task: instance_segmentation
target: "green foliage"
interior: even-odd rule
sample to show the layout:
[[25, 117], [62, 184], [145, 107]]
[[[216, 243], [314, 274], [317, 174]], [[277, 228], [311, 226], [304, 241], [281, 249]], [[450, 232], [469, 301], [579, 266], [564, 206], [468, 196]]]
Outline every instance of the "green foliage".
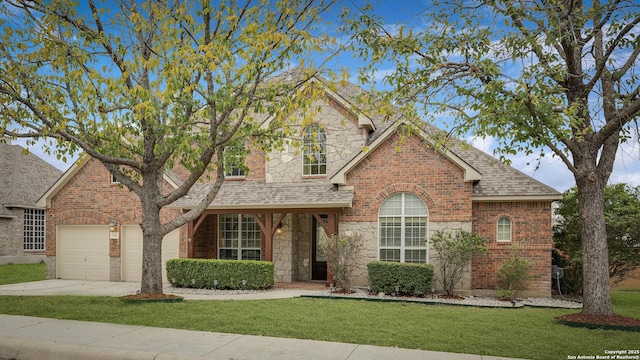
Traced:
[[356, 18], [346, 17], [346, 28], [358, 41], [352, 48], [364, 59], [359, 78], [366, 83], [375, 79], [376, 71], [394, 65], [393, 71], [385, 73], [383, 81], [392, 90], [379, 95], [379, 102], [396, 104], [410, 120], [426, 117], [465, 137], [470, 133], [482, 137], [490, 136], [495, 142], [495, 151], [505, 163], [514, 154], [537, 155], [541, 158], [550, 152], [561, 160], [573, 174], [577, 185], [584, 195], [589, 193], [593, 201], [581, 203], [585, 265], [591, 275], [584, 282], [584, 313], [611, 315], [612, 310], [608, 287], [607, 257], [600, 249], [605, 246], [603, 206], [601, 201], [604, 187], [610, 177], [620, 142], [630, 141], [633, 131], [638, 129], [640, 70], [640, 38], [637, 34], [638, 16], [636, 0], [572, 3], [545, 0], [483, 1], [471, 5], [465, 0], [453, 0], [444, 2], [432, 1], [416, 12], [422, 24], [412, 27], [375, 16], [370, 6], [360, 10]]
[[[311, 105], [322, 94], [322, 90], [304, 86], [318, 70], [310, 58], [325, 60], [335, 52], [323, 51], [336, 42], [324, 33], [315, 33], [334, 0], [287, 0], [275, 2], [264, 0], [252, 2], [187, 0], [178, 2], [149, 1], [141, 2], [92, 3], [87, 6], [71, 0], [36, 0], [28, 2], [3, 2], [0, 8], [0, 67], [2, 71], [0, 86], [0, 131], [11, 138], [22, 137], [48, 140], [45, 150], [63, 158], [79, 151], [99, 160], [122, 185], [139, 197], [142, 205], [142, 224], [145, 246], [141, 293], [162, 293], [161, 260], [161, 242], [164, 235], [199, 216], [215, 197], [224, 178], [224, 165], [241, 163], [246, 153], [240, 145], [243, 141], [255, 151], [268, 151], [283, 145], [292, 135], [292, 121], [311, 122], [316, 113]], [[198, 180], [216, 180], [199, 204], [168, 222], [161, 222], [160, 211], [187, 194]], [[161, 182], [165, 171], [180, 167], [187, 175], [176, 189], [167, 190]], [[300, 68], [286, 72], [292, 63], [301, 64]]]
[[512, 258], [502, 263], [499, 269], [500, 288], [499, 297], [511, 299], [511, 298], [515, 297], [517, 291], [525, 289], [525, 281], [530, 279], [530, 272], [533, 266], [530, 260], [524, 258], [517, 253], [516, 249]]
[[[168, 278], [172, 285], [179, 287], [188, 287], [214, 289], [265, 289], [274, 285], [274, 266], [272, 262], [261, 261], [237, 260], [186, 259], [172, 259], [167, 261], [166, 269]], [[246, 280], [246, 284], [242, 284], [242, 280]], [[218, 281], [217, 286], [214, 280]]]
[[456, 287], [461, 280], [468, 267], [473, 256], [485, 254], [487, 250], [485, 245], [487, 241], [479, 235], [462, 230], [453, 232], [440, 230], [435, 232], [431, 239], [431, 242], [435, 253], [432, 257], [436, 267], [439, 272], [439, 281], [448, 295], [453, 295]]
[[354, 274], [357, 269], [358, 261], [360, 258], [360, 252], [362, 248], [362, 238], [359, 234], [352, 236], [333, 236], [327, 240], [327, 257], [328, 269], [333, 275], [333, 280], [337, 288], [349, 294], [352, 290], [352, 285], [354, 278]]
[[371, 291], [375, 293], [382, 292], [389, 294], [396, 294], [395, 286], [399, 286], [399, 295], [405, 295], [422, 296], [430, 292], [432, 287], [433, 273], [433, 267], [428, 264], [387, 262], [379, 261], [374, 261], [367, 264], [367, 268], [371, 286]]
[[[613, 283], [617, 283], [625, 279], [633, 269], [640, 265], [640, 187], [631, 187], [623, 183], [607, 186], [604, 193], [605, 201], [604, 209], [606, 221], [607, 244], [609, 256], [609, 274]], [[564, 276], [563, 281], [568, 292], [579, 294], [582, 290], [582, 244], [579, 228], [579, 209], [577, 189], [573, 188], [566, 191], [556, 211], [560, 222], [554, 227], [554, 263], [564, 268]]]

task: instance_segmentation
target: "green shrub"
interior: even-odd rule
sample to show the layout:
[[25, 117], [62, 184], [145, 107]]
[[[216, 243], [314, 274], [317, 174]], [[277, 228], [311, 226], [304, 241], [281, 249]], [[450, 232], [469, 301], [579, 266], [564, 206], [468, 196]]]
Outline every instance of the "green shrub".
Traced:
[[434, 270], [432, 266], [427, 264], [405, 263], [374, 261], [367, 264], [368, 273], [371, 285], [371, 291], [375, 293], [382, 292], [389, 294], [394, 294], [396, 285], [399, 287], [399, 294], [406, 295], [422, 296], [431, 291]]
[[454, 295], [455, 289], [462, 279], [469, 266], [471, 260], [473, 256], [487, 254], [486, 240], [479, 235], [459, 229], [459, 230], [436, 231], [432, 237], [431, 242], [434, 250], [433, 261], [439, 271], [439, 280], [443, 288], [448, 295]]
[[[244, 260], [183, 259], [172, 259], [167, 261], [166, 267], [168, 279], [173, 286], [180, 287], [208, 288], [227, 289], [251, 289], [255, 290], [268, 288], [272, 286], [274, 282], [274, 267], [273, 262]], [[241, 283], [246, 279], [246, 284]], [[217, 279], [217, 285], [214, 283]]]
[[504, 262], [499, 268], [500, 288], [499, 297], [512, 299], [511, 298], [515, 297], [517, 290], [521, 290], [525, 289], [524, 282], [530, 278], [530, 272], [533, 266], [530, 260], [524, 258], [517, 254], [515, 254], [512, 258]]
[[354, 274], [357, 270], [358, 261], [362, 247], [362, 238], [360, 235], [348, 236], [334, 236], [327, 239], [327, 259], [329, 271], [333, 274], [333, 281], [338, 288], [348, 293], [352, 293], [352, 286], [354, 278]]

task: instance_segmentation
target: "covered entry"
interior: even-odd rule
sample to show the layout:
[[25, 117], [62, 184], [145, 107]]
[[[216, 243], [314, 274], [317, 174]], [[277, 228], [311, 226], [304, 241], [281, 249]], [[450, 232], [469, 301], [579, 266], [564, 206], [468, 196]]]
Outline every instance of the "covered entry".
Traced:
[[[353, 194], [352, 190], [339, 190], [331, 184], [270, 184], [246, 182], [227, 182], [223, 186], [214, 201], [200, 217], [188, 225], [188, 258], [206, 258], [247, 260], [258, 259], [274, 262], [276, 282], [323, 280], [331, 279], [332, 275], [326, 271], [326, 256], [322, 256], [322, 241], [338, 232], [339, 217], [345, 207], [350, 207]], [[209, 184], [202, 184], [193, 188], [189, 198], [182, 199], [174, 205], [186, 209], [192, 207], [206, 194]]]

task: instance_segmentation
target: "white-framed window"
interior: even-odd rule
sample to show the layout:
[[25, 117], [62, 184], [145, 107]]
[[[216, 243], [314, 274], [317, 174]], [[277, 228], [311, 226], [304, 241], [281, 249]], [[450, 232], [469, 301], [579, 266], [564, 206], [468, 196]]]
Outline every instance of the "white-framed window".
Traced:
[[[245, 177], [245, 173], [244, 158], [240, 152], [244, 152], [244, 143], [236, 149], [233, 147], [226, 147], [225, 152], [230, 151], [225, 156], [225, 177], [238, 178]], [[234, 152], [233, 150], [239, 150]]]
[[261, 232], [259, 226], [252, 215], [238, 214], [223, 214], [219, 215], [218, 258], [221, 259], [244, 260], [261, 260]]
[[326, 133], [324, 129], [317, 125], [310, 125], [303, 132], [302, 157], [303, 155], [303, 175], [326, 175], [326, 158], [327, 154], [326, 149]]
[[110, 182], [113, 184], [118, 184], [120, 183], [113, 174], [109, 173], [110, 178]]
[[379, 209], [379, 260], [384, 261], [423, 263], [428, 262], [428, 208], [420, 198], [410, 193], [397, 193], [387, 198]]
[[24, 220], [23, 243], [23, 249], [26, 251], [40, 251], [45, 250], [45, 209], [24, 209]]
[[497, 242], [508, 242], [512, 241], [512, 223], [509, 217], [504, 216], [499, 219], [497, 223]]

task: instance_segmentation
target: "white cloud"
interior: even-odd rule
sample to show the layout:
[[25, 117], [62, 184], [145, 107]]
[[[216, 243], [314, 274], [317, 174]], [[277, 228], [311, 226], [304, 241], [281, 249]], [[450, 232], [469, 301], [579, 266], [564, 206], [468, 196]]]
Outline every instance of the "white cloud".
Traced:
[[[508, 157], [511, 162], [512, 167], [559, 191], [563, 192], [575, 185], [574, 177], [562, 160], [548, 151], [544, 156], [519, 154]], [[621, 144], [617, 153], [613, 171], [609, 181], [610, 184], [621, 183], [626, 183], [633, 187], [640, 186], [640, 146], [637, 134], [627, 142]], [[493, 156], [495, 144], [493, 137], [481, 137], [469, 136], [466, 140], [475, 147]]]

